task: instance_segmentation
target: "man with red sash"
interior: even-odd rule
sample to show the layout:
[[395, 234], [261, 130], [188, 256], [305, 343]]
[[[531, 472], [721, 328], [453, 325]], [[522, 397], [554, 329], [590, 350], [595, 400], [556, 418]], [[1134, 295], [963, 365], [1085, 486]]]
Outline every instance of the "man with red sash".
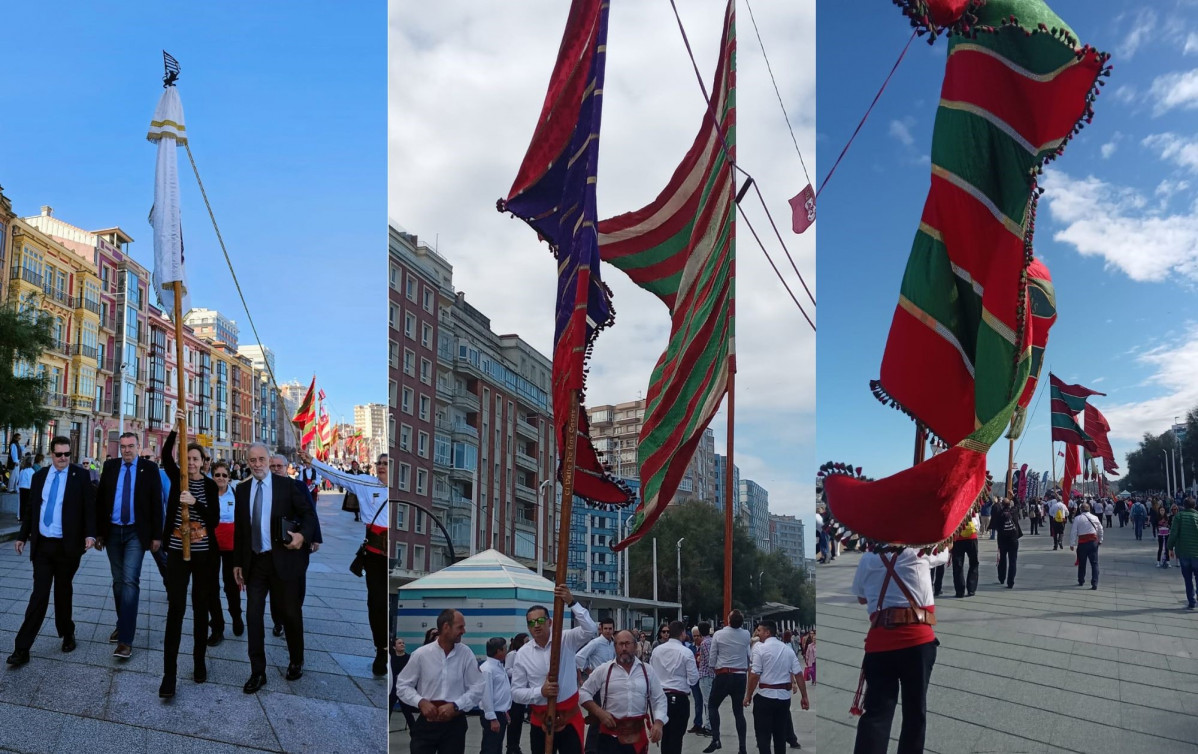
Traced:
[[1087, 562], [1091, 567], [1091, 590], [1097, 590], [1099, 571], [1098, 559], [1099, 547], [1103, 541], [1103, 527], [1099, 518], [1090, 512], [1089, 504], [1083, 502], [1072, 525], [1070, 551], [1076, 548], [1078, 563], [1078, 586], [1083, 586], [1085, 582]]
[[[616, 659], [604, 663], [595, 669], [579, 691], [581, 706], [600, 723], [597, 747], [598, 754], [645, 754], [649, 743], [661, 741], [664, 725], [668, 722], [666, 693], [654, 669], [635, 657], [635, 639], [629, 630], [617, 632], [615, 639]], [[539, 751], [534, 738], [534, 751]], [[685, 715], [682, 720], [683, 727], [686, 721]]]
[[929, 556], [920, 556], [917, 550], [905, 548], [895, 551], [865, 552], [858, 563], [852, 591], [870, 612], [870, 629], [866, 637], [861, 679], [852, 712], [861, 715], [862, 683], [864, 687], [864, 711], [858, 725], [854, 754], [885, 754], [889, 744], [891, 726], [901, 687], [903, 711], [898, 754], [910, 754], [923, 751], [926, 727], [926, 696], [938, 644], [933, 628], [935, 621], [931, 569], [946, 562], [949, 556], [945, 550]]
[[314, 467], [323, 477], [330, 479], [350, 493], [354, 493], [359, 501], [361, 515], [367, 523], [362, 552], [362, 562], [366, 581], [368, 614], [376, 656], [371, 670], [377, 676], [385, 676], [388, 666], [387, 644], [388, 570], [387, 556], [388, 498], [388, 474], [389, 456], [385, 453], [378, 456], [375, 469], [376, 476], [346, 473], [302, 453], [299, 458], [307, 465]]
[[[979, 531], [983, 531], [979, 517], [975, 514], [957, 534], [953, 534], [953, 541], [951, 552], [953, 582], [956, 598], [973, 597], [977, 589], [979, 568], [978, 539]], [[969, 563], [967, 573], [964, 565], [967, 557]]]
[[563, 754], [581, 754], [584, 734], [583, 719], [579, 707], [577, 669], [573, 659], [579, 650], [598, 634], [598, 627], [586, 609], [578, 603], [565, 585], [558, 585], [554, 592], [572, 612], [576, 627], [563, 631], [557, 679], [548, 679], [551, 649], [550, 642], [553, 624], [547, 608], [537, 605], [527, 609], [526, 620], [531, 638], [518, 652], [512, 668], [512, 701], [531, 706], [530, 741], [533, 753], [545, 752], [544, 718], [547, 710], [547, 696], [555, 695], [557, 723], [553, 737], [554, 751]]

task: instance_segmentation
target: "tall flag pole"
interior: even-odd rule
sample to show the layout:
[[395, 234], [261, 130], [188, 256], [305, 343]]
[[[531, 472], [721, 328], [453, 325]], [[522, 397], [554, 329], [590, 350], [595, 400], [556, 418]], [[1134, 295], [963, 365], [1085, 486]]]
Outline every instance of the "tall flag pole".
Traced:
[[[533, 137], [507, 198], [497, 201], [497, 209], [524, 220], [548, 243], [558, 263], [558, 277], [552, 383], [555, 434], [561, 458], [559, 472], [562, 488], [556, 586], [565, 587], [574, 495], [594, 504], [620, 508], [633, 502], [631, 490], [608, 473], [592, 443], [582, 403], [587, 356], [600, 330], [614, 323], [610, 291], [601, 281], [597, 229], [596, 184], [608, 22], [608, 0], [573, 0], [542, 110]], [[561, 640], [566, 606], [555, 592], [548, 678], [556, 680], [561, 669]], [[551, 754], [559, 700], [549, 697], [543, 724], [547, 752]]]
[[[150, 214], [150, 223], [154, 230], [154, 246], [155, 262], [153, 280], [161, 305], [172, 313], [175, 329], [179, 421], [177, 449], [181, 488], [185, 489], [188, 481], [186, 376], [184, 366], [184, 347], [183, 314], [190, 309], [184, 267], [177, 159], [177, 147], [187, 145], [187, 138], [181, 102], [174, 84], [180, 72], [178, 61], [163, 50], [164, 65], [163, 92], [154, 113], [147, 139], [157, 144], [154, 201]], [[181, 536], [184, 561], [190, 560], [190, 520], [188, 506], [181, 506]]]

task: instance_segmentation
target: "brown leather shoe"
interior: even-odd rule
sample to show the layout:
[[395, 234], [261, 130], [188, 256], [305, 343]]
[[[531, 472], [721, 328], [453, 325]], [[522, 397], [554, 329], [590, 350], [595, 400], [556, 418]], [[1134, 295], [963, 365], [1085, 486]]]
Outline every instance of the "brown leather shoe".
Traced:
[[113, 656], [118, 658], [128, 660], [131, 656], [132, 646], [125, 644], [118, 644], [117, 648], [113, 651]]

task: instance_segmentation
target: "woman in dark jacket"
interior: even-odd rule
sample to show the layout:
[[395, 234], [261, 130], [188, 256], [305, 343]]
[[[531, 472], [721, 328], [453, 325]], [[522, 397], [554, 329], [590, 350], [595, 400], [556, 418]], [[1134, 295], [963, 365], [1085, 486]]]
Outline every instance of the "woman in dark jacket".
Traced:
[[[162, 698], [174, 697], [176, 687], [177, 662], [189, 580], [192, 592], [194, 681], [201, 684], [207, 680], [205, 657], [208, 635], [207, 627], [210, 584], [210, 558], [216, 554], [215, 530], [219, 523], [218, 488], [214, 481], [202, 475], [201, 468], [206, 459], [202, 446], [191, 442], [187, 448], [188, 490], [181, 490], [180, 470], [172, 455], [178, 434], [172, 430], [163, 445], [162, 454], [163, 467], [171, 483], [166, 512], [163, 539], [167, 546], [166, 574], [168, 606], [164, 645], [164, 672], [159, 694]], [[189, 508], [190, 560], [184, 560], [182, 548], [182, 509]]]
[[1006, 583], [1007, 588], [1013, 588], [1015, 578], [1019, 541], [1023, 534], [1019, 521], [1019, 517], [1013, 508], [1010, 500], [1004, 499], [1000, 507], [996, 506], [990, 520], [990, 529], [997, 533], [997, 543], [999, 554], [997, 569], [998, 583]]

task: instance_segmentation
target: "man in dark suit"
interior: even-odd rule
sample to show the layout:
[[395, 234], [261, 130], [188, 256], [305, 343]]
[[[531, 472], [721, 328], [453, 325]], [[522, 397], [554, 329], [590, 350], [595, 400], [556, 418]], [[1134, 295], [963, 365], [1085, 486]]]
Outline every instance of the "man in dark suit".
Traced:
[[19, 666], [29, 662], [29, 652], [45, 618], [52, 588], [54, 593], [56, 630], [62, 639], [62, 652], [71, 652], [76, 648], [75, 627], [72, 617], [73, 578], [84, 552], [95, 545], [96, 530], [94, 490], [87, 470], [70, 462], [71, 442], [69, 438], [57, 436], [50, 443], [52, 465], [39, 470], [33, 477], [30, 493], [30, 515], [25, 517], [15, 547], [20, 555], [28, 541], [33, 569], [33, 588], [25, 618], [16, 636], [14, 652], [7, 659], [8, 665]]
[[[323, 542], [319, 520], [316, 510], [316, 499], [307, 483], [301, 477], [292, 480], [312, 508], [315, 521], [315, 534], [306, 547], [300, 549], [303, 559], [303, 569], [297, 586], [298, 598], [299, 621], [302, 627], [302, 608], [306, 593], [306, 572], [310, 563], [310, 553], [316, 553]], [[277, 637], [283, 635], [284, 627], [281, 618], [283, 613], [279, 606], [279, 595], [271, 594], [271, 615], [273, 626], [272, 634]], [[272, 474], [287, 476], [287, 458], [280, 454], [271, 455], [269, 467]]]
[[158, 466], [147, 459], [139, 458], [139, 441], [137, 435], [128, 431], [119, 437], [120, 459], [111, 459], [104, 463], [97, 495], [97, 550], [107, 549], [113, 580], [113, 591], [117, 615], [117, 627], [109, 638], [110, 643], [118, 643], [113, 655], [121, 659], [130, 659], [135, 634], [140, 592], [140, 574], [146, 550], [156, 552], [161, 548], [163, 527], [161, 503], [161, 484]]
[[249, 448], [248, 461], [252, 476], [237, 487], [235, 493], [234, 574], [238, 584], [247, 587], [246, 619], [251, 676], [242, 689], [247, 693], [256, 693], [266, 682], [265, 628], [264, 623], [267, 593], [279, 595], [290, 658], [286, 678], [292, 681], [302, 676], [304, 645], [302, 623], [299, 618], [299, 582], [306, 566], [302, 551], [315, 537], [315, 515], [311, 506], [289, 477], [269, 473], [269, 450], [263, 444], [255, 443]]

